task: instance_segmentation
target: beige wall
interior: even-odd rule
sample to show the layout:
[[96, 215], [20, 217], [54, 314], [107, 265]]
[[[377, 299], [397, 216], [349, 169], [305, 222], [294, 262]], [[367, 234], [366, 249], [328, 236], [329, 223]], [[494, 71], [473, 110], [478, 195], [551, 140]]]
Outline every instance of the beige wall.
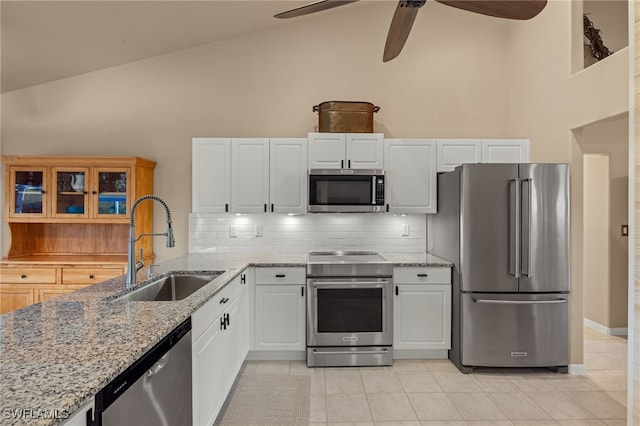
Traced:
[[[383, 65], [382, 54], [388, 26], [396, 4], [389, 2], [374, 2], [353, 12], [348, 9], [274, 29], [4, 94], [2, 100], [4, 119], [2, 127], [3, 153], [18, 154], [139, 155], [156, 161], [155, 192], [167, 201], [175, 217], [176, 249], [167, 249], [157, 242], [155, 248], [161, 260], [187, 251], [187, 216], [191, 206], [191, 138], [207, 136], [256, 137], [304, 137], [317, 124], [317, 116], [311, 111], [312, 105], [328, 100], [366, 100], [382, 107], [376, 118], [376, 130], [384, 132], [387, 137], [525, 137], [525, 133], [507, 134], [507, 69], [505, 61], [506, 24], [502, 21], [460, 11], [434, 2], [420, 11], [405, 49], [396, 60]], [[156, 227], [161, 230], [163, 214], [156, 209]]]
[[[600, 203], [606, 206], [606, 216], [595, 220], [606, 228], [606, 233], [601, 240], [590, 238], [589, 243], [585, 232], [584, 293], [585, 317], [608, 328], [627, 328], [628, 282], [628, 237], [621, 236], [621, 226], [629, 223], [628, 210], [629, 119], [628, 113], [585, 126], [581, 132], [581, 149], [586, 153], [603, 153], [609, 157], [609, 174], [604, 178], [607, 184], [607, 196], [601, 198]], [[586, 180], [592, 178], [585, 166], [585, 204], [588, 195], [592, 192], [593, 188]], [[594, 218], [596, 210], [602, 206], [596, 205], [592, 207], [585, 205], [585, 221], [587, 216]], [[603, 245], [609, 248], [598, 256], [587, 257], [587, 250], [602, 250]], [[609, 271], [603, 281], [593, 279], [605, 270]], [[598, 293], [603, 293], [603, 298], [598, 299]]]
[[608, 325], [611, 311], [609, 288], [609, 274], [610, 270], [609, 259], [609, 156], [601, 154], [586, 154], [584, 158], [584, 234], [584, 271], [583, 275], [584, 305], [584, 317], [603, 325]]
[[[571, 363], [582, 364], [582, 181], [581, 172], [582, 152], [570, 129], [627, 111], [627, 55], [622, 51], [572, 78], [569, 71], [582, 56], [582, 34], [570, 31], [576, 11], [568, 1], [551, 1], [541, 15], [528, 22], [510, 22], [468, 13], [431, 1], [420, 11], [402, 55], [385, 65], [381, 60], [387, 30], [396, 2], [373, 2], [354, 11], [345, 10], [261, 32], [21, 90], [2, 95], [2, 150], [8, 154], [104, 154], [137, 155], [156, 160], [155, 191], [174, 211], [177, 246], [168, 250], [156, 241], [155, 250], [161, 259], [184, 253], [187, 248], [187, 217], [191, 204], [191, 138], [198, 136], [262, 136], [299, 137], [312, 130], [317, 120], [310, 106], [326, 100], [368, 100], [382, 107], [376, 118], [376, 129], [389, 137], [468, 137], [481, 138], [522, 137], [531, 138], [531, 160], [572, 163], [572, 280]], [[156, 209], [156, 227], [161, 230], [163, 214]]]
[[634, 264], [633, 335], [630, 341], [633, 345], [632, 355], [629, 360], [630, 372], [633, 371], [632, 381], [629, 387], [630, 394], [628, 395], [629, 407], [629, 424], [640, 424], [640, 225], [640, 188], [640, 112], [638, 108], [640, 104], [640, 1], [635, 0], [633, 6], [633, 36], [631, 45], [633, 49], [632, 56], [634, 63], [631, 68], [633, 72], [631, 81], [633, 85], [633, 89], [631, 97], [631, 103], [634, 113], [632, 117], [634, 136], [634, 215]]

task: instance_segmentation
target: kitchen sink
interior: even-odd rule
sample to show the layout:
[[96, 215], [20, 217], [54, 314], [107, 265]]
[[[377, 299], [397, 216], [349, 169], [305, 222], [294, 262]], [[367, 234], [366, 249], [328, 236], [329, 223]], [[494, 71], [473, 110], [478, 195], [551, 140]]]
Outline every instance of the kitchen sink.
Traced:
[[120, 301], [177, 301], [182, 300], [206, 285], [225, 271], [213, 271], [215, 272], [204, 274], [180, 274], [174, 273], [147, 284], [132, 292], [128, 292], [121, 296], [114, 299]]

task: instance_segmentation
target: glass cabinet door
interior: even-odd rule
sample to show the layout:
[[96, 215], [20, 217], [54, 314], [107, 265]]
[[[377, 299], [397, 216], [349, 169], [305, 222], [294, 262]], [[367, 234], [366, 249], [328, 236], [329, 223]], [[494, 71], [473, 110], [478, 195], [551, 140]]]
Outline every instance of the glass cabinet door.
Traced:
[[52, 217], [89, 218], [88, 199], [88, 168], [84, 168], [78, 167], [74, 168], [64, 167], [54, 167], [52, 170], [53, 189], [55, 193], [52, 199]]
[[101, 217], [124, 218], [128, 216], [128, 211], [131, 203], [130, 196], [130, 170], [127, 168], [96, 168], [94, 172], [94, 200], [94, 217]]
[[9, 201], [10, 205], [9, 217], [38, 217], [43, 218], [47, 216], [47, 179], [45, 167], [10, 167], [10, 187], [14, 191]]

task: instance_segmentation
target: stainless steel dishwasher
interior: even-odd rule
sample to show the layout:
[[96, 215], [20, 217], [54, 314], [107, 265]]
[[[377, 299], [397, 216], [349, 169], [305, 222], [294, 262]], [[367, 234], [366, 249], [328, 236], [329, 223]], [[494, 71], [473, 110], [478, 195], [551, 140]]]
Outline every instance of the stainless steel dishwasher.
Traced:
[[191, 318], [185, 321], [106, 386], [97, 394], [95, 399], [96, 415], [94, 424], [101, 426], [150, 425], [179, 426], [192, 426], [192, 373], [191, 342]]

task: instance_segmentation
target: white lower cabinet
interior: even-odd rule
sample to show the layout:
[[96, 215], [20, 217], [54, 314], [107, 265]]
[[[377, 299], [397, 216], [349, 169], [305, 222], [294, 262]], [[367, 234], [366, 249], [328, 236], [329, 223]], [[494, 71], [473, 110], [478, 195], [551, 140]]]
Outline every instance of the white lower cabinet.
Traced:
[[259, 351], [263, 350], [280, 351], [304, 351], [306, 346], [305, 333], [305, 326], [306, 322], [305, 311], [306, 292], [305, 285], [305, 268], [255, 268], [255, 274], [254, 350]]
[[192, 362], [193, 424], [197, 426], [213, 424], [229, 392], [246, 356], [248, 347], [247, 295], [241, 274], [231, 282], [218, 294], [192, 315]]
[[[403, 350], [446, 350], [451, 348], [451, 267], [413, 267], [411, 268], [394, 268], [394, 352], [401, 354]], [[427, 354], [415, 352], [416, 357]]]

